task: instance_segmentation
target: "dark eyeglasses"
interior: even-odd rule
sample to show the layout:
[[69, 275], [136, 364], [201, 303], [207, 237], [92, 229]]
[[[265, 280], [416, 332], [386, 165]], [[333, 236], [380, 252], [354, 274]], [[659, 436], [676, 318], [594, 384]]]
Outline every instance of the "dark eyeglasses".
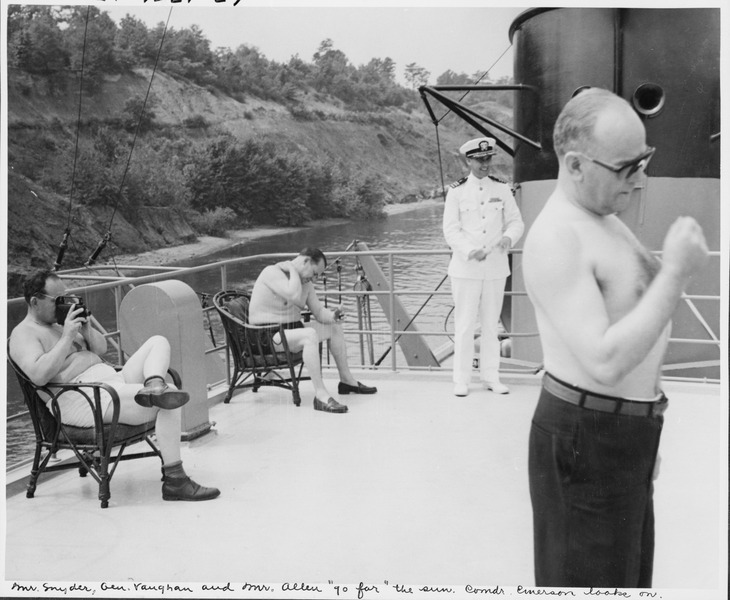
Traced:
[[492, 155], [486, 155], [488, 156], [473, 157], [469, 157], [470, 160], [474, 160], [481, 163], [490, 161], [492, 159]]
[[65, 304], [66, 305], [74, 305], [83, 304], [82, 298], [72, 295], [60, 295], [54, 297], [44, 293], [38, 293], [38, 295], [43, 296], [52, 300], [57, 305]]
[[654, 147], [648, 147], [648, 149], [636, 158], [624, 162], [618, 165], [612, 165], [591, 157], [581, 152], [579, 153], [592, 162], [606, 169], [618, 174], [625, 169], [627, 169], [626, 176], [627, 179], [640, 170], [645, 171], [656, 150]]

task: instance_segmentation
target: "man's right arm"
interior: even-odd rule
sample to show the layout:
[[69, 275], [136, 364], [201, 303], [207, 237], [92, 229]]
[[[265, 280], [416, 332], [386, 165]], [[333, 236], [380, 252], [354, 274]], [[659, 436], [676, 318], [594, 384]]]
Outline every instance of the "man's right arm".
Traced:
[[292, 303], [296, 304], [300, 301], [302, 290], [302, 284], [299, 274], [290, 262], [282, 262], [265, 268], [261, 275], [261, 282], [275, 294], [283, 298]]
[[14, 331], [9, 343], [9, 350], [11, 357], [34, 384], [39, 385], [44, 385], [53, 380], [62, 369], [68, 356], [72, 352], [73, 336], [63, 335], [47, 353], [38, 337], [32, 330], [25, 328], [21, 331]]

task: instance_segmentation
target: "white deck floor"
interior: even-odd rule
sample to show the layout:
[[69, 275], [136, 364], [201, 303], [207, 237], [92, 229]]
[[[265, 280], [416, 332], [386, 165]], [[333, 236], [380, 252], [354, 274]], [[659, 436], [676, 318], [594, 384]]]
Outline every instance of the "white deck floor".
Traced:
[[[365, 594], [365, 598], [403, 597], [393, 586], [453, 586], [450, 598], [461, 597], [465, 586], [532, 586], [532, 529], [526, 465], [528, 429], [539, 390], [536, 377], [510, 381], [512, 393], [503, 397], [474, 387], [467, 398], [452, 397], [449, 375], [442, 373], [360, 374], [360, 379], [380, 388], [376, 396], [343, 396], [350, 414], [332, 415], [313, 411], [311, 387], [305, 382], [302, 407], [294, 407], [287, 392], [275, 389], [237, 394], [230, 405], [216, 405], [210, 410], [216, 431], [183, 447], [185, 470], [201, 483], [220, 487], [222, 497], [205, 503], [163, 502], [160, 495], [159, 463], [155, 458], [122, 463], [112, 479], [110, 508], [99, 508], [96, 482], [70, 471], [56, 478], [41, 479], [34, 500], [21, 493], [6, 498], [5, 592], [14, 596], [12, 582], [96, 582], [99, 596], [98, 582], [117, 582], [135, 596], [133, 582], [216, 583], [274, 583], [265, 597], [280, 597], [282, 582], [308, 583], [323, 590], [311, 597], [336, 597], [334, 586], [349, 586], [339, 597], [351, 598], [359, 581], [379, 589]], [[721, 598], [727, 593], [727, 411], [721, 403], [719, 385], [667, 384], [670, 401], [661, 448], [662, 468], [656, 487], [657, 546], [654, 585], [661, 590], [701, 590], [686, 598]]]

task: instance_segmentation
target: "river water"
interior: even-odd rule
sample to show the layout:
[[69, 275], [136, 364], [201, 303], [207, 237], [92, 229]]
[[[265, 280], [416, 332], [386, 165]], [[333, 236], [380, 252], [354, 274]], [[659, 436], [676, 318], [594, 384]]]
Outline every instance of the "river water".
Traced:
[[[436, 203], [390, 216], [382, 220], [310, 227], [289, 233], [252, 240], [213, 254], [178, 262], [174, 266], [198, 266], [228, 259], [261, 254], [296, 252], [307, 246], [317, 247], [331, 255], [326, 279], [318, 283], [319, 292], [352, 290], [358, 275], [354, 258], [343, 258], [338, 262], [336, 253], [344, 251], [355, 240], [363, 242], [372, 250], [447, 250], [441, 230], [442, 204]], [[397, 287], [430, 291], [449, 292], [450, 288], [446, 273], [448, 254], [399, 257], [393, 262]], [[380, 360], [388, 367], [390, 341], [385, 316], [373, 297], [369, 304], [372, 328], [384, 332], [360, 343], [359, 336], [348, 337], [351, 365], [368, 364]], [[421, 331], [447, 331], [450, 327], [449, 316], [452, 304], [450, 296], [436, 294], [430, 298], [416, 295], [402, 297], [401, 301], [411, 316], [418, 314], [412, 324]], [[10, 466], [20, 457], [27, 457], [33, 446], [33, 435], [28, 421], [24, 419], [7, 424], [7, 462]], [[269, 258], [228, 269], [228, 287], [250, 289], [261, 269], [272, 262]], [[220, 290], [220, 275], [216, 268], [206, 273], [196, 273], [182, 279], [198, 293], [211, 296]], [[104, 327], [113, 327], [113, 307], [111, 293], [87, 296], [86, 302]], [[26, 410], [13, 373], [8, 373], [8, 391], [7, 414], [12, 415]], [[344, 296], [342, 300], [348, 314], [347, 327], [358, 328], [358, 304], [354, 298]], [[211, 335], [218, 345], [225, 342], [215, 313], [210, 313]], [[8, 332], [24, 315], [24, 309], [8, 313]], [[424, 336], [432, 350], [449, 340], [442, 336]], [[378, 258], [381, 268], [389, 276], [387, 260]], [[327, 298], [330, 303], [340, 303], [340, 295]]]

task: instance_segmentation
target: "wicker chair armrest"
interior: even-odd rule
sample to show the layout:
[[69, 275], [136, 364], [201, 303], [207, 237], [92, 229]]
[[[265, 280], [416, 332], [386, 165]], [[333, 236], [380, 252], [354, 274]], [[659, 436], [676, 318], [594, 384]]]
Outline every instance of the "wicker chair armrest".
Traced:
[[92, 410], [97, 431], [102, 431], [104, 424], [104, 412], [101, 405], [101, 391], [107, 392], [110, 396], [112, 408], [112, 437], [117, 424], [120, 412], [120, 401], [118, 393], [111, 385], [103, 382], [86, 382], [64, 383], [50, 382], [45, 386], [39, 387], [37, 391], [49, 394], [51, 400], [50, 409], [57, 422], [62, 423], [62, 412], [58, 400], [66, 393], [70, 391], [76, 391], [84, 397]]
[[268, 324], [264, 324], [256, 325], [248, 323], [241, 323], [246, 329], [257, 330], [261, 331], [262, 330], [270, 330], [274, 332], [278, 332], [283, 330], [283, 325], [274, 323]]

